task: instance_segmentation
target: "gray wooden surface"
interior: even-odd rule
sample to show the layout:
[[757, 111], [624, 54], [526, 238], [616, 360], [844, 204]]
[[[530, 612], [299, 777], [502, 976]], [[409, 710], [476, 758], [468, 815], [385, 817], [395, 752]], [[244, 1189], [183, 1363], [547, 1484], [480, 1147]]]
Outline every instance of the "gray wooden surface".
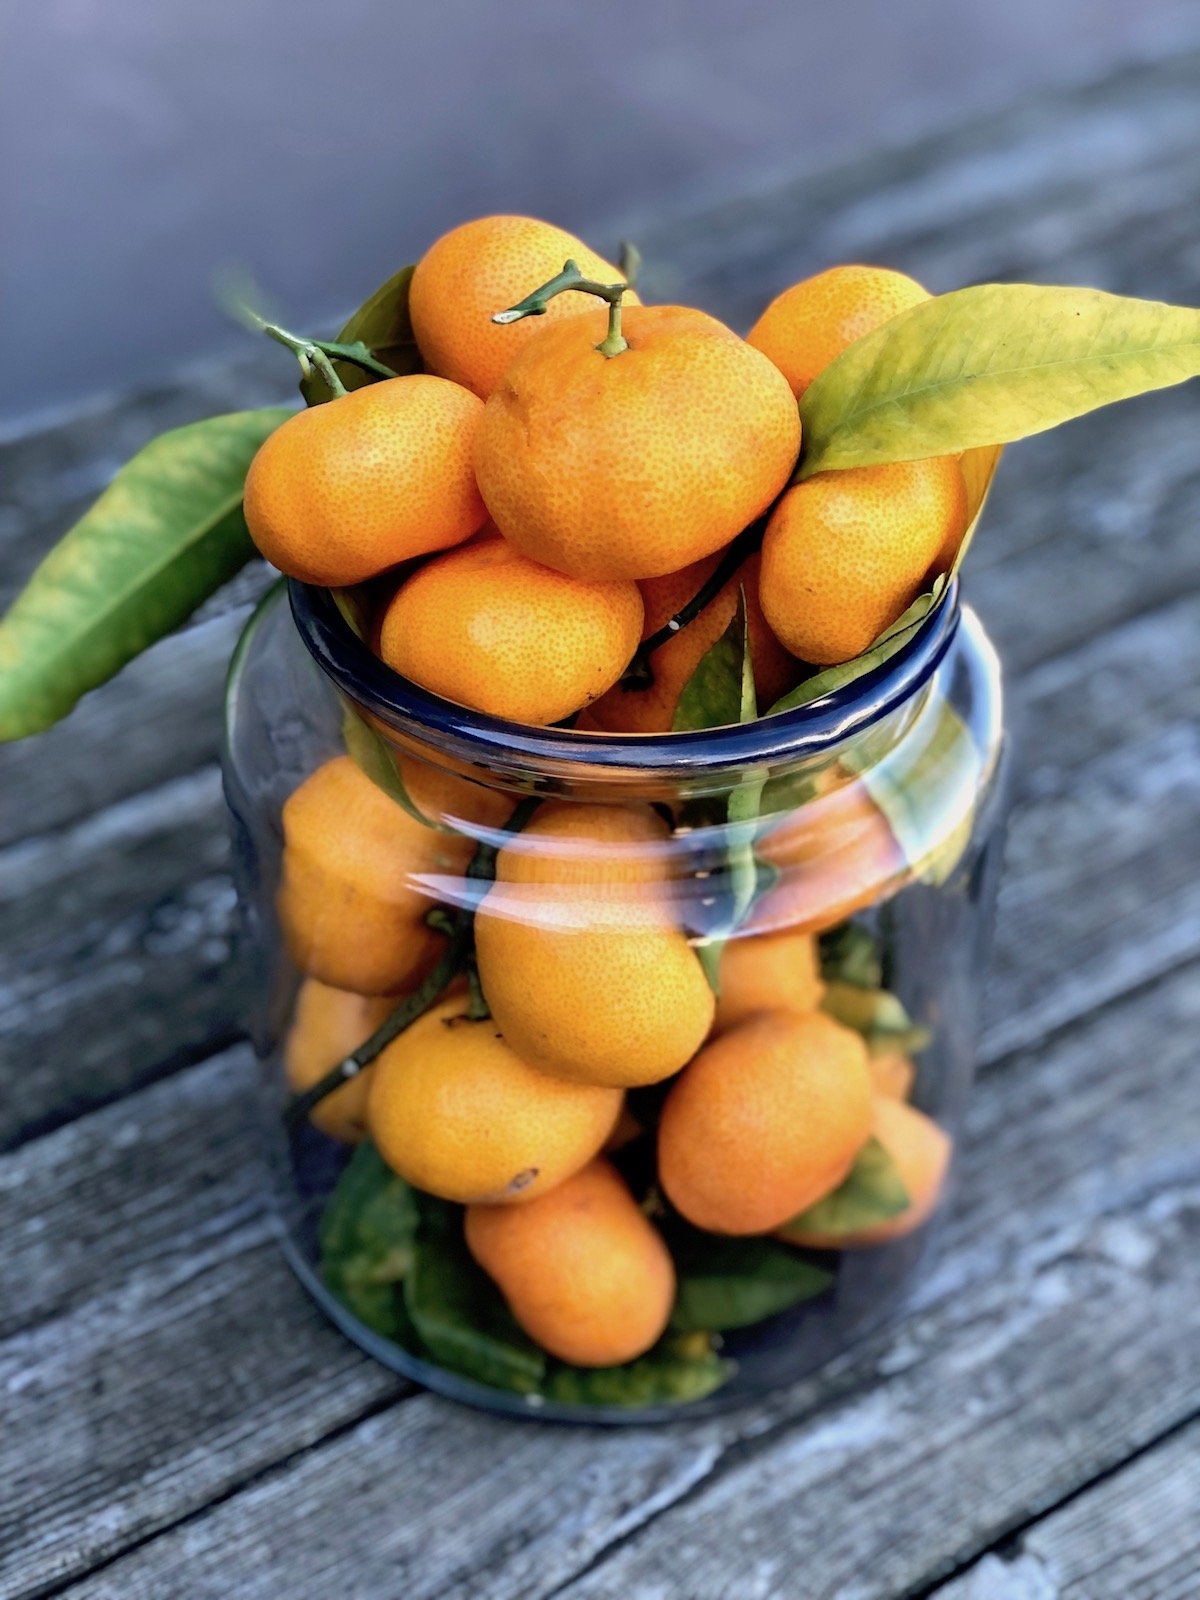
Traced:
[[[0, 1596], [483, 1599], [858, 1599], [936, 1594], [942, 1600], [1183, 1600], [1200, 1592], [1200, 1098], [1195, 1071], [1200, 1005], [1200, 396], [1183, 389], [1122, 407], [1010, 452], [966, 584], [1010, 666], [1023, 754], [977, 1092], [940, 1256], [900, 1317], [817, 1377], [721, 1419], [610, 1434], [503, 1424], [413, 1391], [360, 1356], [307, 1302], [269, 1239], [252, 1128], [252, 1062], [239, 1036], [246, 981], [231, 957], [235, 924], [216, 768], [221, 668], [262, 574], [253, 573], [42, 741], [0, 752], [0, 1140]], [[829, 259], [883, 258], [940, 287], [996, 276], [1080, 282], [1200, 304], [1200, 59], [1186, 58], [1015, 110], [987, 124], [814, 178], [780, 183], [643, 240], [658, 288], [746, 324], [764, 295]], [[126, 454], [170, 421], [282, 395], [291, 375], [266, 349], [9, 447], [0, 475], [0, 590], [7, 591]]]

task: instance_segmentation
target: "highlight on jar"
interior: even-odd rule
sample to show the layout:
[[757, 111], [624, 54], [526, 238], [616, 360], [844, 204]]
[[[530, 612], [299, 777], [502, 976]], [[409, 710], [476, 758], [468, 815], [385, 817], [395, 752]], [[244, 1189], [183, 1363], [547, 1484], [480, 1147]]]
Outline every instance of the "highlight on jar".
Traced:
[[238, 644], [229, 676], [224, 773], [248, 936], [275, 1208], [287, 1257], [329, 1316], [378, 1359], [444, 1393], [512, 1414], [633, 1421], [731, 1401], [795, 1379], [897, 1303], [948, 1200], [970, 1076], [1004, 824], [1007, 739], [998, 660], [963, 592], [965, 568], [1004, 445], [1200, 370], [1200, 312], [1078, 288], [988, 283], [938, 294], [886, 266], [835, 264], [769, 299], [745, 338], [699, 308], [643, 302], [634, 248], [611, 261], [547, 222], [491, 215], [455, 227], [368, 296], [333, 340], [294, 332], [243, 304], [239, 315], [297, 359], [304, 407], [240, 411], [164, 433], [129, 463], [33, 577], [0, 625], [0, 737], [35, 734], [182, 620], [258, 552], [281, 573]]

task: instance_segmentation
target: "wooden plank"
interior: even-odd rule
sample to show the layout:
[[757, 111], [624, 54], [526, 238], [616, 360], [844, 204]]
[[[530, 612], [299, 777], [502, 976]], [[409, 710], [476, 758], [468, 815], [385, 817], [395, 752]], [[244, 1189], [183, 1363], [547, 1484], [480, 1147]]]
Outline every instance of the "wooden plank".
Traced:
[[0, 860], [0, 910], [7, 934], [0, 956], [0, 1031], [5, 1037], [0, 1148], [18, 1142], [177, 1066], [203, 1057], [240, 1035], [255, 981], [251, 962], [233, 959], [237, 904], [228, 869], [229, 843], [216, 769], [208, 768], [116, 806], [66, 832], [11, 847]]
[[1200, 1568], [1200, 1424], [1184, 1428], [1025, 1531], [1001, 1553], [987, 1555], [958, 1578], [938, 1589], [932, 1600], [1194, 1600]]
[[43, 1590], [197, 1503], [403, 1393], [403, 1386], [327, 1325], [285, 1268], [266, 1214], [250, 1051], [243, 1046], [33, 1144], [0, 1165], [7, 1245], [0, 1266], [0, 1304], [8, 1337], [0, 1347], [5, 1495], [0, 1498], [0, 1595]]
[[[1032, 673], [1024, 686], [1022, 802], [1014, 816], [988, 1007], [984, 1054], [990, 1060], [1200, 950], [1200, 752], [1193, 708], [1200, 691], [1200, 598], [1186, 597]], [[123, 803], [70, 830], [0, 852], [0, 909], [11, 932], [0, 957], [0, 1028], [12, 1042], [9, 1088], [0, 1104], [0, 1143], [9, 1145], [228, 1043], [242, 1027], [256, 982], [248, 964], [231, 960], [237, 913], [227, 873], [228, 847], [216, 772], [209, 769]]]
[[[88, 1296], [2, 1347], [0, 1370], [17, 1378], [0, 1450], [17, 1540], [0, 1595], [35, 1595], [180, 1519], [194, 1518], [80, 1587], [79, 1595], [215, 1595], [236, 1579], [239, 1597], [295, 1594], [545, 1596], [669, 1504], [682, 1503], [638, 1558], [667, 1592], [703, 1596], [745, 1564], [735, 1534], [664, 1581], [659, 1550], [688, 1550], [707, 1528], [716, 1544], [740, 1502], [772, 1563], [841, 1536], [849, 1520], [865, 1541], [914, 1524], [901, 1546], [923, 1570], [991, 1542], [1002, 1523], [1174, 1423], [1197, 1399], [1187, 1340], [1200, 1312], [1200, 1257], [1181, 1231], [1196, 1224], [1200, 1166], [1192, 1135], [1194, 1033], [1200, 1018], [1200, 968], [1188, 969], [1017, 1060], [981, 1084], [944, 1253], [905, 1320], [862, 1344], [828, 1372], [760, 1405], [679, 1430], [524, 1430], [422, 1396], [356, 1427], [357, 1416], [388, 1398], [387, 1382], [323, 1327], [276, 1257], [251, 1232], [219, 1260], [222, 1199], [203, 1194], [227, 1135], [196, 1133], [210, 1092], [214, 1122], [250, 1121], [235, 1067], [193, 1069], [212, 1081], [178, 1109], [178, 1200], [159, 1194], [154, 1217], [130, 1203], [126, 1228], [95, 1239]], [[125, 1119], [136, 1173], [139, 1106], [157, 1106], [147, 1138], [170, 1148], [175, 1084], [146, 1091], [9, 1158], [17, 1228], [45, 1202], [20, 1176], [32, 1166], [69, 1175], [79, 1192], [54, 1221], [58, 1237], [90, 1227], [90, 1166], [112, 1167], [112, 1130]], [[338, 1436], [200, 1517], [206, 1504], [318, 1439], [323, 1429]], [[638, 1563], [616, 1551], [608, 1593], [636, 1593]], [[711, 1474], [715, 1520], [690, 1516], [691, 1497]], [[141, 1229], [167, 1241], [178, 1217], [182, 1249], [140, 1243]], [[882, 1585], [894, 1568], [873, 1548], [863, 1559]], [[975, 1485], [966, 1516], [939, 1501]], [[743, 1501], [723, 1488], [738, 1471], [753, 1475]], [[200, 1271], [187, 1267], [199, 1199]], [[867, 1518], [844, 1517], [863, 1498], [880, 1508]]]

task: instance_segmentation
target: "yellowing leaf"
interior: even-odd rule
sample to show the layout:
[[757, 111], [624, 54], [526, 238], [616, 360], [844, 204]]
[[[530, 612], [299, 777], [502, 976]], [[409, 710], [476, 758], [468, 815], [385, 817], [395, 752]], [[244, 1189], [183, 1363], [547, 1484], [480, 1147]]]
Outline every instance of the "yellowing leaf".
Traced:
[[1200, 373], [1200, 310], [1118, 296], [1090, 289], [1011, 284], [988, 284], [950, 292], [907, 310], [851, 345], [819, 375], [800, 401], [806, 447], [799, 477], [820, 471], [941, 455], [1023, 438], [1115, 401], [1182, 382]]

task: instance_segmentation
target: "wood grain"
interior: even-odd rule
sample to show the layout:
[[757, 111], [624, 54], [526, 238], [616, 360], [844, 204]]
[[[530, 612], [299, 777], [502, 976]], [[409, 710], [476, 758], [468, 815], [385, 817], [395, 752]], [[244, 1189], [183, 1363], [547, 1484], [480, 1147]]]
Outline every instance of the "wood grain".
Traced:
[[932, 1600], [1194, 1600], [1200, 1566], [1200, 1424], [1182, 1429], [1034, 1525], [999, 1553], [987, 1555], [958, 1578], [938, 1589]]
[[[745, 1559], [735, 1539], [720, 1549], [736, 1507], [771, 1563], [820, 1540], [839, 1583], [847, 1581], [834, 1531], [882, 1543], [905, 1517], [920, 1530], [906, 1557], [916, 1566], [969, 1556], [1037, 1493], [1052, 1498], [1184, 1415], [1198, 1400], [1190, 1351], [1200, 1257], [1188, 1246], [1200, 1166], [1190, 1125], [1200, 969], [1190, 968], [1014, 1061], [980, 1085], [944, 1254], [903, 1323], [861, 1345], [830, 1371], [762, 1405], [694, 1426], [619, 1434], [514, 1427], [420, 1396], [357, 1427], [356, 1419], [394, 1394], [386, 1378], [324, 1327], [251, 1216], [230, 1227], [217, 1183], [219, 1151], [232, 1148], [248, 1166], [249, 1092], [234, 1055], [156, 1087], [42, 1140], [41, 1169], [69, 1175], [75, 1189], [54, 1220], [58, 1238], [87, 1228], [88, 1291], [2, 1347], [0, 1373], [18, 1378], [0, 1448], [10, 1524], [24, 1529], [0, 1595], [31, 1595], [206, 1505], [334, 1431], [332, 1442], [131, 1556], [81, 1594], [214, 1594], [233, 1572], [249, 1600], [295, 1588], [298, 1593], [543, 1596], [642, 1524], [648, 1542], [616, 1550], [612, 1575], [586, 1580], [585, 1593], [635, 1593], [637, 1573], [694, 1548], [671, 1593], [717, 1594]], [[150, 1162], [153, 1215], [129, 1206], [120, 1228], [98, 1239], [88, 1196], [113, 1184], [114, 1161], [137, 1167], [150, 1143], [178, 1152], [173, 1198], [169, 1160]], [[40, 1146], [13, 1156], [16, 1234], [34, 1252], [45, 1195], [19, 1181]], [[967, 1520], [939, 1504], [981, 1474]], [[1136, 1073], [1128, 1065], [1148, 1036], [1163, 1048]], [[879, 1513], [847, 1520], [843, 1511], [868, 1491]], [[653, 1531], [654, 1517], [679, 1500], [678, 1528]], [[709, 1478], [716, 1503], [703, 1517], [690, 1509]], [[752, 1474], [741, 1496], [723, 1487], [735, 1471]], [[135, 1496], [120, 1492], [150, 1462], [154, 1467]], [[113, 1155], [113, 1131], [124, 1120], [128, 1151]], [[27, 1254], [13, 1269], [19, 1280], [37, 1260]]]

